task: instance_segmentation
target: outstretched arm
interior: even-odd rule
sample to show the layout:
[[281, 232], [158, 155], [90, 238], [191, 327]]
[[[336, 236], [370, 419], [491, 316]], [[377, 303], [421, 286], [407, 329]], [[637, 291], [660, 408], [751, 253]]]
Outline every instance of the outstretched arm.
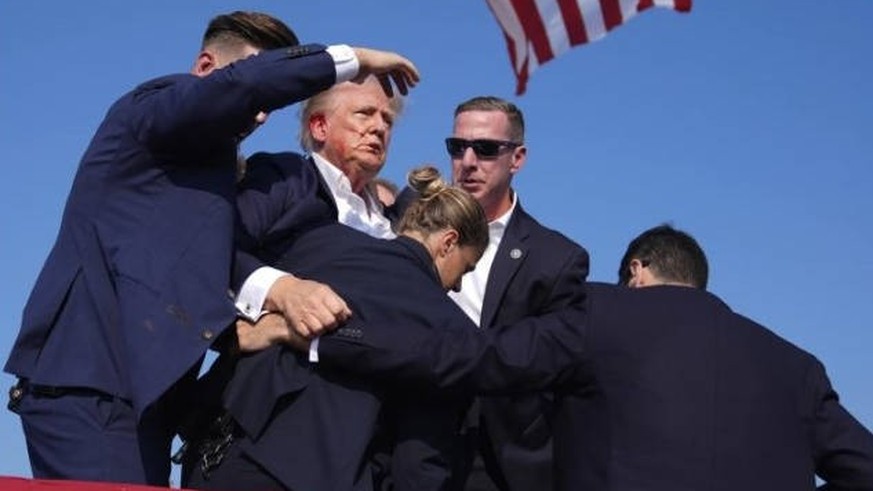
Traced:
[[483, 331], [469, 326], [469, 320], [460, 312], [457, 323], [440, 325], [430, 329], [421, 328], [416, 324], [389, 326], [368, 325], [354, 319], [330, 334], [321, 338], [318, 350], [319, 364], [421, 389], [448, 390], [464, 392], [504, 393], [542, 389], [563, 382], [584, 359], [585, 309], [581, 306], [574, 306], [538, 317], [527, 318], [517, 323]]
[[817, 406], [814, 416], [812, 432], [816, 473], [827, 483], [818, 489], [830, 491], [873, 489], [873, 435], [850, 414], [841, 404], [820, 362], [816, 361], [809, 371], [808, 378], [813, 388]]

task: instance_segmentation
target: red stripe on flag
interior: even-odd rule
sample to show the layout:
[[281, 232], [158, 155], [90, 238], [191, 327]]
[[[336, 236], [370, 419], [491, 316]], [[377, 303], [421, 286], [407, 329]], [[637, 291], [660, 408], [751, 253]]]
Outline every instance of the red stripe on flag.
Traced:
[[[692, 0], [673, 0], [673, 4], [672, 7], [667, 7], [679, 12], [690, 12], [692, 5]], [[637, 12], [641, 12], [651, 7], [655, 7], [654, 0], [639, 0], [637, 7]]]
[[512, 6], [516, 13], [517, 17], [520, 21], [526, 36], [533, 46], [535, 53], [540, 64], [552, 59], [554, 56], [543, 21], [533, 0], [511, 0]]
[[[488, 5], [500, 25], [504, 35], [517, 82], [516, 94], [520, 95], [524, 93], [528, 79], [532, 55], [537, 57], [537, 65], [541, 65], [555, 57], [546, 26], [534, 1], [554, 2], [559, 7], [557, 15], [561, 15], [570, 46], [575, 46], [589, 41], [581, 11], [576, 0], [488, 0]], [[624, 22], [620, 0], [598, 0], [607, 32]], [[665, 7], [681, 12], [687, 12], [691, 10], [693, 0], [672, 0], [672, 5], [655, 5], [655, 0], [637, 0], [636, 7], [637, 13], [653, 7]], [[518, 34], [517, 39], [511, 36], [496, 14], [498, 10], [506, 14], [506, 9], [512, 9], [521, 27], [522, 33], [518, 33], [513, 24], [513, 34]], [[554, 18], [548, 18], [550, 24], [558, 21]], [[550, 5], [547, 11], [554, 12]], [[529, 52], [529, 47], [533, 48], [533, 54]]]
[[620, 5], [618, 0], [599, 0], [600, 5], [606, 31], [610, 31], [615, 27], [622, 24], [623, 18]]
[[516, 94], [521, 96], [525, 91], [528, 78], [528, 63], [526, 59], [521, 68], [517, 72], [515, 69], [517, 63], [515, 47], [515, 42], [509, 35], [504, 32], [504, 36], [510, 56], [510, 60], [517, 79]]
[[674, 6], [675, 10], [682, 12], [690, 12], [692, 5], [692, 0], [674, 0]]
[[567, 32], [569, 40], [571, 46], [587, 43], [588, 39], [581, 13], [576, 0], [557, 0], [564, 22]]

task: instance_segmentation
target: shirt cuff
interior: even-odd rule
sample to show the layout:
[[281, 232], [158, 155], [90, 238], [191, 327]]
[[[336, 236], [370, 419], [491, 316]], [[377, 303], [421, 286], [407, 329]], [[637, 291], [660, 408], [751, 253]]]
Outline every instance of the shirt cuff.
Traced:
[[261, 267], [256, 270], [246, 279], [237, 296], [235, 305], [240, 315], [254, 322], [264, 313], [263, 306], [270, 289], [278, 278], [289, 275], [288, 273], [271, 267]]
[[332, 57], [335, 64], [336, 76], [336, 84], [351, 80], [359, 73], [359, 62], [354, 51], [350, 46], [343, 44], [331, 45], [326, 48], [327, 53]]
[[318, 353], [318, 349], [320, 337], [315, 337], [317, 338], [312, 339], [310, 343], [309, 356], [309, 361], [313, 363], [318, 363], [319, 361]]

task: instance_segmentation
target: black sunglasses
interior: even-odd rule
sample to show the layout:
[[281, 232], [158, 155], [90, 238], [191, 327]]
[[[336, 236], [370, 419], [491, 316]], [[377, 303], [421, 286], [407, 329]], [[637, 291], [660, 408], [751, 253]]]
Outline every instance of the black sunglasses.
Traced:
[[466, 139], [450, 137], [445, 140], [447, 151], [452, 158], [462, 158], [467, 148], [472, 148], [477, 157], [481, 159], [492, 159], [497, 157], [506, 149], [513, 149], [523, 144], [515, 142], [487, 139], [466, 140]]

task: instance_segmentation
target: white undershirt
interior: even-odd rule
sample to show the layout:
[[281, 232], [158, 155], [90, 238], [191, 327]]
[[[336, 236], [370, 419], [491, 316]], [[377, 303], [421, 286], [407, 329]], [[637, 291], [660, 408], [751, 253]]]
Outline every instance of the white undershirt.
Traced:
[[390, 222], [384, 215], [382, 205], [371, 192], [369, 187], [365, 187], [361, 197], [352, 191], [350, 180], [342, 171], [315, 152], [311, 156], [328, 187], [336, 203], [338, 214], [338, 222], [377, 238], [391, 239], [395, 238]]
[[502, 215], [488, 224], [489, 230], [489, 243], [474, 270], [462, 276], [461, 288], [459, 292], [450, 291], [449, 295], [455, 302], [473, 321], [476, 325], [480, 327], [483, 303], [488, 279], [493, 262], [511, 216], [515, 209], [517, 201], [515, 193], [513, 193], [511, 207]]

